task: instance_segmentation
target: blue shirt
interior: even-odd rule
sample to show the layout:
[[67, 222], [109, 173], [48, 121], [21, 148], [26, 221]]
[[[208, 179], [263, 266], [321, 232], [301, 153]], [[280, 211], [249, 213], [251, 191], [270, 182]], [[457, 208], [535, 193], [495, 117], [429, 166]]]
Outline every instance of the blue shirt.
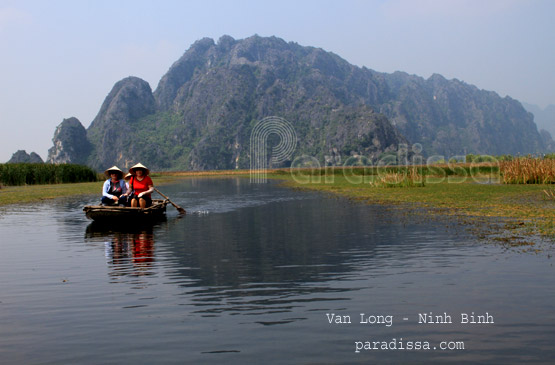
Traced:
[[[110, 186], [111, 179], [107, 179], [109, 180], [106, 180], [103, 186], [102, 195], [110, 199], [113, 199], [114, 195], [109, 194]], [[127, 187], [125, 182], [126, 181], [122, 179], [120, 180], [119, 181], [119, 186], [120, 186], [122, 190], [122, 194], [125, 194], [127, 191]]]

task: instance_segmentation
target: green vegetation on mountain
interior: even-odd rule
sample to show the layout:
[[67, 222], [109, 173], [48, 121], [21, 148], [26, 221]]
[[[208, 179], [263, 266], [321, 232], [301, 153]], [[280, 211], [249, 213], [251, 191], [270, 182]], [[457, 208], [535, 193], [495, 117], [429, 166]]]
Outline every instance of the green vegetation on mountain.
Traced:
[[[317, 159], [322, 166], [326, 164], [341, 165], [351, 156], [363, 156], [373, 162], [385, 153], [394, 153], [401, 145], [419, 143], [424, 147], [423, 156], [442, 155], [447, 160], [455, 155], [478, 154], [522, 154], [547, 152], [552, 145], [551, 139], [539, 134], [531, 114], [525, 111], [519, 102], [508, 97], [502, 98], [494, 92], [481, 90], [457, 80], [447, 80], [437, 74], [427, 79], [399, 72], [385, 74], [352, 65], [335, 54], [313, 47], [305, 47], [274, 37], [253, 36], [239, 41], [224, 35], [216, 42], [208, 38], [197, 41], [169, 68], [153, 93], [147, 82], [135, 77], [128, 77], [116, 83], [102, 105], [98, 114], [86, 132], [86, 141], [91, 142], [85, 163], [99, 170], [115, 164], [123, 168], [140, 161], [157, 170], [249, 169], [251, 157], [250, 138], [255, 124], [267, 116], [278, 116], [292, 123], [297, 139], [296, 149], [290, 159], [281, 164], [287, 166], [294, 158], [306, 155]], [[73, 137], [63, 134], [64, 126], [60, 126], [55, 143], [63, 148], [55, 153], [69, 156], [69, 162], [84, 157], [64, 147]], [[280, 140], [274, 134], [268, 141], [269, 148], [275, 147]]]

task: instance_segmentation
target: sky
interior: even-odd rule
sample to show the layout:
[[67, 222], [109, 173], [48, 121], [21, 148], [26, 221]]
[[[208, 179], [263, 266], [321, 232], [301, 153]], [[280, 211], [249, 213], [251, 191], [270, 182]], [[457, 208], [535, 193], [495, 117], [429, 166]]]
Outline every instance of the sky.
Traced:
[[55, 129], [64, 118], [75, 117], [87, 128], [98, 112], [103, 101], [115, 83], [128, 76], [137, 76], [147, 81], [153, 90], [172, 64], [197, 40], [208, 36], [216, 40], [225, 34], [240, 40], [253, 35], [274, 36], [306, 46], [314, 46], [337, 54], [352, 64], [382, 72], [402, 71], [426, 78], [437, 72], [448, 79], [454, 78], [487, 90], [544, 108], [555, 101], [555, 0], [356, 0], [204, 1], [128, 1], [80, 0], [18, 1], [0, 0], [0, 162], [5, 162], [19, 149], [38, 153], [45, 161]]

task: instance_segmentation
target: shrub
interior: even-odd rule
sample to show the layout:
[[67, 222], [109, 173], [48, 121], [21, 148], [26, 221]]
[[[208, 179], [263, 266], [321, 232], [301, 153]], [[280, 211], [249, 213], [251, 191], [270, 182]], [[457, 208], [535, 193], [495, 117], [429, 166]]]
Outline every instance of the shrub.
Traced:
[[35, 163], [6, 163], [0, 165], [0, 184], [7, 185], [23, 185], [46, 184], [68, 183], [89, 182], [98, 181], [97, 173], [89, 167], [75, 164], [57, 164]]

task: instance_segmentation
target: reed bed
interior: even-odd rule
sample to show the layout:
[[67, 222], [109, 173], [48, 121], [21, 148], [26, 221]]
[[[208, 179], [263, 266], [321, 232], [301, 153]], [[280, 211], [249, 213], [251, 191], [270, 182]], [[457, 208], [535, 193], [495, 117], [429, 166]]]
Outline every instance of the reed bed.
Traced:
[[0, 165], [0, 184], [10, 186], [70, 183], [87, 182], [91, 182], [98, 181], [98, 175], [94, 170], [86, 166], [74, 164], [59, 164], [37, 163], [6, 163]]
[[291, 174], [291, 171], [301, 171], [304, 175], [319, 176], [329, 176], [333, 175], [342, 176], [348, 175], [361, 176], [379, 175], [384, 173], [403, 174], [410, 175], [412, 169], [416, 168], [419, 174], [426, 176], [466, 176], [468, 177], [482, 175], [495, 174], [499, 172], [499, 166], [495, 163], [486, 162], [488, 163], [467, 163], [445, 164], [397, 166], [332, 166], [313, 168], [280, 169], [268, 170], [268, 174], [283, 175]]
[[526, 158], [520, 158], [509, 161], [501, 161], [499, 164], [503, 183], [508, 184], [555, 184], [555, 160], [551, 159], [545, 159], [528, 157]]
[[423, 177], [419, 172], [417, 168], [412, 168], [405, 172], [387, 172], [379, 173], [371, 183], [372, 186], [379, 187], [424, 187], [425, 185]]
[[544, 189], [543, 191], [547, 198], [548, 199], [555, 200], [555, 189]]

